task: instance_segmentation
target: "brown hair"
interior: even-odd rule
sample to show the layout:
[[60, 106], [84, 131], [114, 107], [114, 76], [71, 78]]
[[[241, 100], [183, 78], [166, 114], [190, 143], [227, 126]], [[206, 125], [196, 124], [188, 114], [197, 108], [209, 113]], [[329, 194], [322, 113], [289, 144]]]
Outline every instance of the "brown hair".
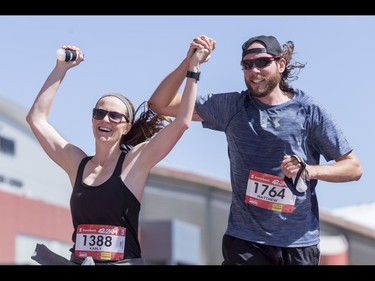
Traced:
[[123, 135], [120, 144], [121, 149], [128, 151], [134, 146], [142, 142], [146, 141], [150, 139], [157, 133], [166, 126], [166, 122], [170, 123], [171, 119], [163, 115], [157, 114], [150, 109], [146, 100], [140, 105], [135, 112], [135, 117], [139, 112], [139, 117], [135, 119], [131, 129], [127, 134]]
[[292, 56], [294, 51], [294, 44], [292, 41], [288, 41], [287, 43], [283, 45], [283, 51], [281, 55], [281, 57], [285, 59], [286, 61], [286, 65], [285, 69], [281, 75], [280, 88], [283, 91], [292, 91], [293, 89], [289, 84], [289, 82], [293, 81], [298, 79], [298, 75], [301, 69], [305, 67], [306, 64], [303, 64], [292, 60]]

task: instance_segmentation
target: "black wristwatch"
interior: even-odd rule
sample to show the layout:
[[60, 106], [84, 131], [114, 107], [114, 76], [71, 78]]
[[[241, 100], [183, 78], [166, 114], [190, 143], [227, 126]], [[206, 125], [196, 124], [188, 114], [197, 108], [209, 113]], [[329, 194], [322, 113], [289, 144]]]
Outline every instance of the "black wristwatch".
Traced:
[[197, 72], [187, 71], [186, 76], [186, 77], [190, 78], [194, 78], [197, 82], [198, 80], [199, 82], [200, 72]]

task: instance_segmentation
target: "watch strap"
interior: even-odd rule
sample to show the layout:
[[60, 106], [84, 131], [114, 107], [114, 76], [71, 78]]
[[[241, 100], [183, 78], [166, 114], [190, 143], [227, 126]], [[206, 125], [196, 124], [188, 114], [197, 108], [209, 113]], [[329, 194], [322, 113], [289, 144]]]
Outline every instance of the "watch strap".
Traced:
[[186, 76], [188, 78], [193, 78], [197, 81], [199, 81], [200, 76], [200, 72], [187, 71]]

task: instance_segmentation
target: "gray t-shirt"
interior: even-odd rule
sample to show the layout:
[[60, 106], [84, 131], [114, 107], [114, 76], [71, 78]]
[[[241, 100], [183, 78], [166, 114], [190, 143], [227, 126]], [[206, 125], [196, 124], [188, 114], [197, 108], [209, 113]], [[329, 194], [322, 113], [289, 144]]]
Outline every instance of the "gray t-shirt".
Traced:
[[294, 96], [292, 100], [276, 106], [269, 106], [250, 96], [247, 91], [212, 94], [197, 97], [196, 110], [203, 120], [202, 127], [225, 132], [228, 144], [228, 155], [230, 162], [230, 171], [232, 190], [232, 200], [226, 234], [249, 241], [280, 247], [304, 247], [318, 244], [320, 240], [319, 213], [317, 198], [315, 188], [318, 180], [311, 180], [309, 189], [303, 194], [297, 194], [282, 183], [284, 175], [279, 168], [284, 155], [299, 155], [307, 164], [316, 165], [320, 163], [320, 156], [324, 157], [326, 161], [331, 161], [351, 151], [352, 149], [335, 120], [329, 113], [310, 96], [299, 90], [294, 90]]

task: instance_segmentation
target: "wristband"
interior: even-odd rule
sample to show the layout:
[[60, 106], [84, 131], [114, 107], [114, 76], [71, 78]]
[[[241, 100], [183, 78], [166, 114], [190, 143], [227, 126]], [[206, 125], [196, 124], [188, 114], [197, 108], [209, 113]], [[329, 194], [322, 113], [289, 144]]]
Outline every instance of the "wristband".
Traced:
[[197, 81], [199, 81], [200, 73], [201, 72], [197, 72], [187, 71], [186, 76], [188, 78], [193, 78]]

